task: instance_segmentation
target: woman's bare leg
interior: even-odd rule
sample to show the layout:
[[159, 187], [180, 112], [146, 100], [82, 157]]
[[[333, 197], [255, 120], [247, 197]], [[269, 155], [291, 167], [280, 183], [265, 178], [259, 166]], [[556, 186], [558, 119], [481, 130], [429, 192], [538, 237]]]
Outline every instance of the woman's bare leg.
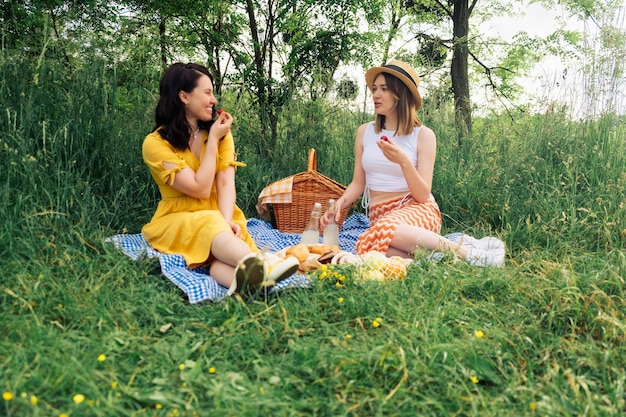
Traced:
[[240, 260], [241, 260], [247, 255], [253, 252], [247, 244], [241, 239], [229, 232], [222, 232], [215, 236], [212, 243], [211, 252], [214, 259], [210, 266], [210, 275], [222, 286], [229, 288], [235, 278], [235, 268]]
[[[222, 232], [215, 236], [212, 243], [211, 252], [213, 260], [210, 266], [210, 275], [221, 285], [229, 288], [235, 279], [237, 265], [246, 257], [254, 253], [244, 241], [233, 234], [228, 232]], [[295, 258], [290, 258], [283, 260], [274, 255], [272, 258], [268, 252], [261, 259], [262, 264], [258, 264], [254, 267], [248, 265], [248, 269], [242, 273], [247, 283], [251, 285], [258, 284], [262, 279], [265, 283], [266, 278], [273, 283], [277, 282], [288, 277], [296, 272], [299, 264]], [[260, 266], [261, 270], [255, 269]], [[242, 285], [240, 281], [238, 285]]]
[[210, 266], [210, 274], [212, 278], [216, 281], [222, 286], [223, 286], [229, 289], [235, 278], [235, 267], [229, 265], [215, 259]]
[[467, 252], [463, 247], [436, 233], [420, 227], [405, 225], [399, 225], [389, 247], [387, 254], [389, 256], [394, 253], [403, 253], [409, 255], [419, 248], [426, 249], [431, 251], [446, 252], [451, 252], [463, 259], [467, 257]]
[[220, 232], [214, 238], [211, 247], [211, 254], [215, 259], [233, 267], [235, 267], [242, 258], [252, 252], [253, 252], [246, 242], [241, 239], [230, 232]]
[[417, 248], [424, 248], [431, 251], [442, 252], [450, 252], [473, 265], [482, 267], [491, 266], [504, 266], [505, 254], [505, 247], [496, 247], [487, 251], [477, 247], [465, 247], [431, 231], [419, 227], [404, 225], [400, 225], [397, 229], [386, 255], [399, 252], [405, 252], [411, 255]]
[[405, 251], [399, 250], [391, 246], [390, 245], [386, 253], [386, 257], [399, 256], [405, 258], [411, 259], [413, 256], [407, 252]]

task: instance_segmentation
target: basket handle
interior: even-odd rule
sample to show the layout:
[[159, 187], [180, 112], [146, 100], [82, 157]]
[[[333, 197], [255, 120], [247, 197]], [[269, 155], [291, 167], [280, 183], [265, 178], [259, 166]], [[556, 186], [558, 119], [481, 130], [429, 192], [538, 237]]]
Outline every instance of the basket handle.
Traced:
[[312, 171], [316, 171], [317, 166], [317, 162], [316, 153], [314, 148], [309, 149], [308, 160], [308, 166], [307, 171], [311, 172]]

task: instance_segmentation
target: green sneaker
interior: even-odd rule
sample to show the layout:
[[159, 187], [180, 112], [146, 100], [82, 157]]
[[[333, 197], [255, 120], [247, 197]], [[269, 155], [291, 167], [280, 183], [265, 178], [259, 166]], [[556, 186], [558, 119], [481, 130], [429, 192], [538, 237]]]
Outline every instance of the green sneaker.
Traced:
[[251, 253], [247, 255], [240, 261], [235, 269], [235, 278], [236, 286], [233, 290], [231, 285], [232, 292], [243, 293], [249, 293], [263, 282], [265, 278], [265, 269], [262, 255], [258, 253]]

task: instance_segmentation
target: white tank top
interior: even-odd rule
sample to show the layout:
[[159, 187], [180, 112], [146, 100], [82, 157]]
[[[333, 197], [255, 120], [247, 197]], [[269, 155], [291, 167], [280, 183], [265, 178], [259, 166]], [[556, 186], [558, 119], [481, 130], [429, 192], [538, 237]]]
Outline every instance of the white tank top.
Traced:
[[415, 127], [410, 134], [402, 136], [394, 136], [394, 131], [385, 129], [380, 133], [375, 133], [373, 121], [366, 127], [363, 138], [363, 144], [362, 165], [366, 178], [366, 190], [382, 191], [387, 192], [408, 192], [409, 188], [399, 165], [388, 160], [379, 148], [377, 144], [381, 137], [385, 135], [401, 148], [410, 159], [414, 167], [417, 167], [417, 140], [421, 126]]

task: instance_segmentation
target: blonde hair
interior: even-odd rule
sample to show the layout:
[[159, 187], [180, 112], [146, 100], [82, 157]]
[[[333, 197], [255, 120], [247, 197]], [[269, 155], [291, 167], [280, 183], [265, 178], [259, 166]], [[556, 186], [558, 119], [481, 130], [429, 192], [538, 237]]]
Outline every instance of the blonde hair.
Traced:
[[[409, 134], [416, 126], [421, 126], [422, 122], [417, 115], [417, 103], [412, 93], [400, 79], [388, 73], [382, 73], [378, 75], [385, 77], [385, 84], [395, 99], [395, 105], [398, 122], [395, 133], [396, 135], [401, 136]], [[385, 127], [386, 117], [377, 113], [374, 126], [376, 133], [380, 133]]]

